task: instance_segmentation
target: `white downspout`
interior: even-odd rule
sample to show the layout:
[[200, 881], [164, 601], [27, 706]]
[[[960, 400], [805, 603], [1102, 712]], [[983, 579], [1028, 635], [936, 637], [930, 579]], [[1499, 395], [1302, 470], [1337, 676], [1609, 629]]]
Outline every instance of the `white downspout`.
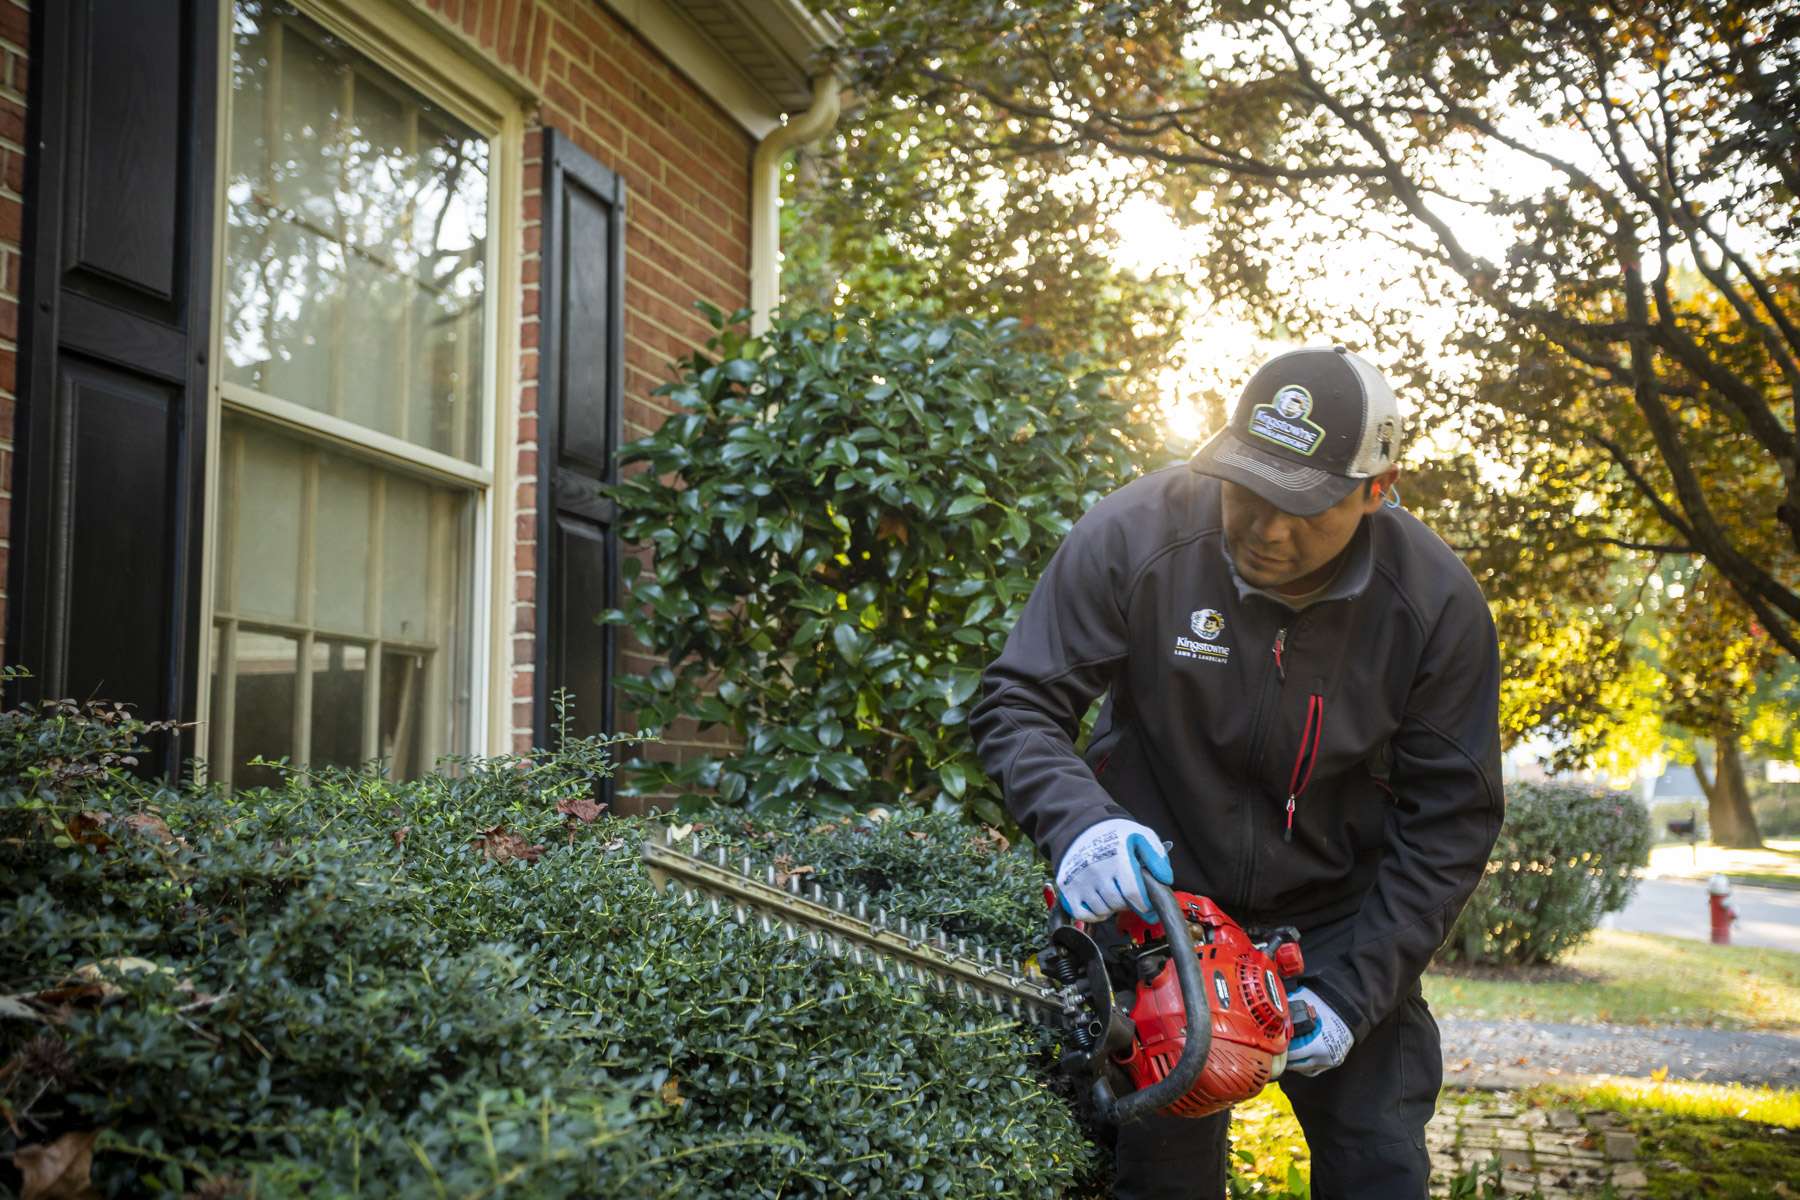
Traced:
[[815, 140], [830, 130], [838, 120], [840, 80], [828, 70], [814, 79], [812, 107], [771, 131], [759, 142], [753, 159], [752, 182], [750, 288], [752, 336], [765, 333], [780, 302], [780, 192], [781, 170], [786, 154], [796, 146]]

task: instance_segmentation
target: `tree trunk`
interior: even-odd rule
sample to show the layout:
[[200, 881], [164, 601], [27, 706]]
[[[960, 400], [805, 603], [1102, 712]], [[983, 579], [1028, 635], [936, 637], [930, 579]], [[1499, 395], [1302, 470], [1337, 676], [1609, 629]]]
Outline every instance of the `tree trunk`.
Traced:
[[1712, 778], [1708, 778], [1704, 764], [1695, 759], [1695, 773], [1709, 801], [1710, 839], [1714, 845], [1731, 848], [1762, 848], [1763, 844], [1750, 804], [1741, 753], [1736, 735], [1722, 731], [1714, 734], [1715, 766]]

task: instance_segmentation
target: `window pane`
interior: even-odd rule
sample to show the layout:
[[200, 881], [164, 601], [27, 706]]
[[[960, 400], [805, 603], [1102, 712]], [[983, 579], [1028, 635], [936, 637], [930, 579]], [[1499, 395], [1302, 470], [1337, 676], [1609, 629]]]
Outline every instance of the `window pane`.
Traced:
[[421, 743], [420, 732], [423, 722], [423, 697], [426, 660], [424, 655], [408, 653], [388, 653], [383, 658], [381, 685], [381, 757], [386, 761], [391, 776], [397, 778], [413, 778], [432, 764], [421, 763]]
[[315, 622], [319, 628], [333, 632], [373, 634], [369, 621], [369, 570], [371, 549], [371, 507], [379, 473], [368, 465], [323, 452], [319, 456], [318, 519], [316, 533], [317, 554], [322, 568], [315, 573], [313, 588]]
[[245, 0], [235, 10], [232, 113], [227, 172], [227, 295], [223, 318], [228, 380], [471, 462], [481, 461], [489, 159], [488, 141], [284, 4]]
[[[356, 766], [380, 754], [399, 776], [418, 774], [445, 753], [468, 753], [472, 714], [472, 561], [479, 496], [472, 490], [442, 486], [276, 429], [261, 419], [227, 411], [222, 426], [226, 448], [218, 504], [220, 525], [233, 533], [218, 540], [214, 721], [224, 720], [231, 688], [236, 687], [234, 738], [225, 744], [215, 723], [213, 776], [245, 784], [242, 765], [251, 754], [296, 755], [294, 659], [309, 636], [312, 700], [304, 717], [311, 765]], [[378, 701], [370, 698], [369, 664], [378, 654], [382, 667]], [[224, 644], [235, 621], [237, 654], [234, 661]], [[278, 688], [269, 678], [276, 658], [284, 664]], [[232, 596], [253, 607], [232, 608]]]
[[236, 615], [292, 621], [298, 617], [298, 577], [302, 554], [300, 525], [303, 507], [305, 462], [299, 443], [263, 432], [249, 423], [228, 419], [223, 426], [227, 440], [234, 443], [242, 463], [237, 476], [242, 482], [237, 493], [229, 496], [221, 489], [220, 522], [233, 521], [236, 561], [225, 575], [233, 602], [229, 607]]
[[313, 644], [312, 663], [312, 696], [311, 765], [355, 768], [366, 760], [362, 744], [364, 701], [368, 654], [364, 646], [316, 639]]
[[256, 756], [272, 760], [294, 756], [293, 728], [296, 697], [296, 672], [299, 644], [296, 638], [239, 629], [235, 639], [235, 717], [232, 729], [232, 755], [236, 762], [230, 777], [236, 787], [277, 786], [281, 777], [271, 769], [243, 765]]

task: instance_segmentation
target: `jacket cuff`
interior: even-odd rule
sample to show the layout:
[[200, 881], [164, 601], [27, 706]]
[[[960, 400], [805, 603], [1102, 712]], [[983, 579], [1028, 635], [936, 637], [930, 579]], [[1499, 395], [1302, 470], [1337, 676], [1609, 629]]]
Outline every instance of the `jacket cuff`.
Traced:
[[1060, 869], [1062, 861], [1070, 846], [1086, 831], [1103, 822], [1114, 819], [1136, 820], [1133, 816], [1115, 804], [1108, 802], [1097, 805], [1093, 810], [1060, 825], [1046, 841], [1042, 848], [1048, 861], [1053, 879]]
[[1356, 1043], [1362, 1043], [1372, 1027], [1372, 1023], [1360, 1005], [1353, 1003], [1346, 992], [1329, 978], [1322, 976], [1304, 976], [1302, 982], [1320, 996], [1348, 1027]]

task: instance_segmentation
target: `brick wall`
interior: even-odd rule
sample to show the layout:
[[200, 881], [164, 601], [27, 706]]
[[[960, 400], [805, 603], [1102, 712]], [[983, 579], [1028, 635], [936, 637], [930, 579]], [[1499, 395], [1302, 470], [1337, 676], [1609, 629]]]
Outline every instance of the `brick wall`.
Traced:
[[0, 0], [0, 658], [4, 657], [11, 522], [19, 292], [21, 281], [22, 206], [29, 27], [27, 0]]
[[[669, 378], [668, 364], [705, 340], [711, 328], [690, 305], [700, 297], [728, 311], [748, 304], [751, 136], [596, 0], [413, 0], [486, 56], [526, 79], [543, 99], [526, 139], [524, 169], [520, 413], [513, 635], [514, 744], [519, 750], [530, 746], [535, 638], [535, 530], [538, 496], [537, 394], [540, 206], [543, 128], [552, 127], [623, 178], [626, 188], [625, 374], [622, 431], [627, 441], [653, 431], [669, 411], [650, 391]], [[678, 757], [712, 741], [690, 730], [666, 731], [659, 757]], [[621, 658], [621, 670], [644, 671], [652, 660], [628, 651]]]

